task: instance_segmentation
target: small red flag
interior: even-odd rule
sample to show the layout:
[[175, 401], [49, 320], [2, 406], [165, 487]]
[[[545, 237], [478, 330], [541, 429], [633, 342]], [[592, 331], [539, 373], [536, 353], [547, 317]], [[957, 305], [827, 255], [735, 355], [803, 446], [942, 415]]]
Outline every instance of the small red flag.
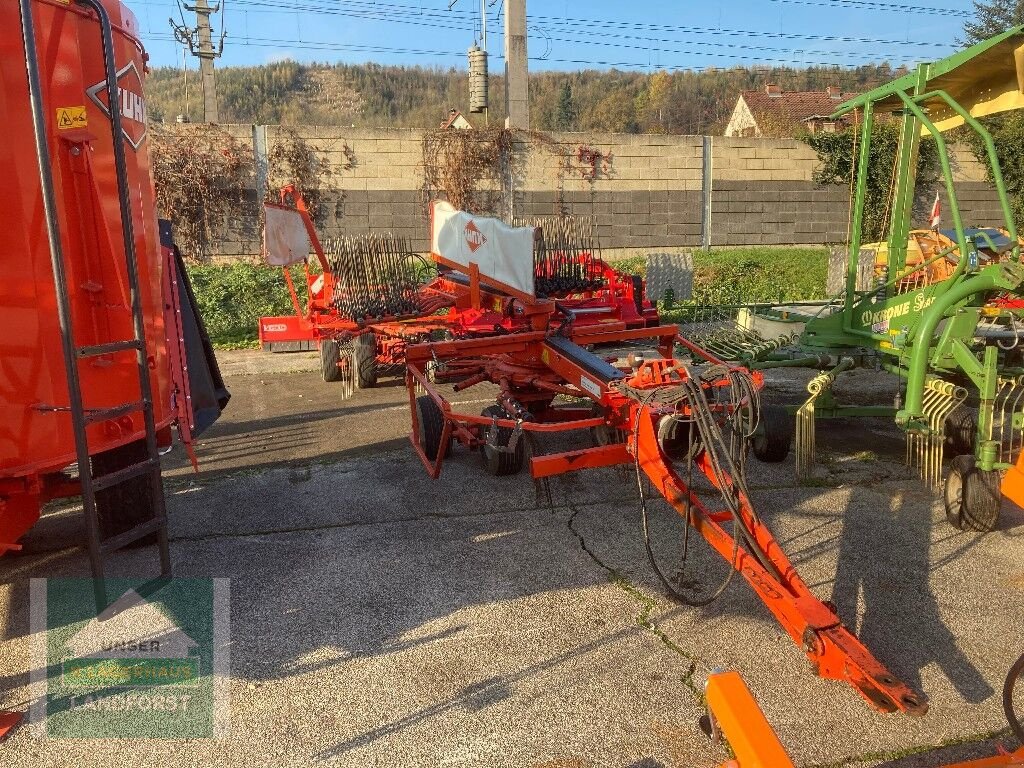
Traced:
[[930, 215], [930, 219], [931, 227], [937, 230], [941, 222], [941, 210], [940, 197], [937, 191]]

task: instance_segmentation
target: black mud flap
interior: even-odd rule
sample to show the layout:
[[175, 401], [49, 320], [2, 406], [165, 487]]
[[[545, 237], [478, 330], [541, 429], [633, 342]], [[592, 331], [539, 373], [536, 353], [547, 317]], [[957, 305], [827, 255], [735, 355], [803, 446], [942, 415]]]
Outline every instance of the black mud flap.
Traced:
[[182, 327], [188, 370], [189, 390], [193, 412], [193, 436], [200, 435], [217, 420], [230, 399], [230, 395], [224, 383], [209, 336], [199, 312], [195, 296], [180, 251], [174, 243], [170, 221], [160, 219], [159, 224], [161, 245], [172, 250], [174, 257], [173, 262], [177, 271], [177, 280]]

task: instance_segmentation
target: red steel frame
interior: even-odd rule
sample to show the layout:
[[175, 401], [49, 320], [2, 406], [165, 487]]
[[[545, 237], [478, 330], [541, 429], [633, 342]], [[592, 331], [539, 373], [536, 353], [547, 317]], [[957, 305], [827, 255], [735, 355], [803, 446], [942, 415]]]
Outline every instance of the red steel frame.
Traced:
[[[588, 468], [636, 462], [662, 495], [750, 585], [794, 641], [803, 649], [817, 675], [850, 683], [876, 710], [921, 715], [928, 709], [920, 696], [895, 678], [842, 623], [834, 609], [813, 595], [765, 524], [756, 516], [748, 498], [740, 494], [740, 515], [758, 554], [739, 547], [724, 525], [731, 517], [729, 512], [711, 512], [672, 467], [657, 438], [658, 419], [675, 411], [667, 407], [647, 406], [598, 381], [575, 362], [544, 343], [549, 334], [542, 330], [485, 339], [416, 345], [407, 349], [407, 386], [412, 416], [411, 444], [432, 479], [440, 476], [446, 450], [440, 449], [432, 460], [421, 442], [415, 401], [420, 391], [427, 393], [443, 414], [444, 425], [439, 444], [446, 447], [451, 438], [473, 448], [483, 445], [482, 429], [492, 425], [525, 433], [564, 432], [606, 426], [622, 430], [628, 435], [627, 442], [531, 458], [531, 474], [535, 479]], [[427, 376], [427, 365], [431, 362], [450, 365], [457, 375], [468, 377], [455, 387], [458, 392], [485, 380], [502, 386], [498, 401], [509, 414], [531, 399], [549, 402], [557, 393], [589, 398], [596, 404], [600, 415], [589, 409], [540, 409], [536, 420], [504, 419], [456, 412]], [[721, 362], [681, 336], [673, 325], [645, 329], [612, 331], [585, 327], [570, 330], [571, 340], [580, 346], [609, 344], [650, 339], [664, 359], [643, 363], [628, 381], [629, 385], [645, 391], [680, 381], [679, 362], [671, 358], [675, 343], [680, 343], [713, 363]], [[694, 466], [714, 482], [706, 454], [701, 454]], [[751, 375], [759, 388], [763, 384], [757, 373]]]

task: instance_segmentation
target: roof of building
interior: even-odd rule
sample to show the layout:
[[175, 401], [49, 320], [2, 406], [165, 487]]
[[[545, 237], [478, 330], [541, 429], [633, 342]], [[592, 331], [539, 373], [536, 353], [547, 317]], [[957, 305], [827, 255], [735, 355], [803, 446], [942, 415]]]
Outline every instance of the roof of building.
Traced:
[[832, 114], [836, 108], [855, 94], [843, 94], [838, 88], [825, 91], [796, 91], [788, 92], [778, 89], [775, 95], [770, 95], [766, 88], [759, 90], [744, 91], [740, 94], [757, 120], [763, 115], [769, 115], [786, 122], [803, 122], [812, 118], [822, 119]]
[[440, 128], [444, 129], [455, 126], [460, 120], [470, 127], [472, 127], [472, 125], [468, 119], [458, 110], [453, 108], [449, 110], [449, 113], [447, 118], [440, 123]]

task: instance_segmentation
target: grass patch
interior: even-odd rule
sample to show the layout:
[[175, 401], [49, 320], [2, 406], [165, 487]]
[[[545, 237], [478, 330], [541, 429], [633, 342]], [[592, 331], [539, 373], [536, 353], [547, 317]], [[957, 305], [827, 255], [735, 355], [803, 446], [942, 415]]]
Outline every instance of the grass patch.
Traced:
[[[707, 302], [740, 298], [745, 302], [764, 302], [789, 301], [824, 298], [825, 291], [829, 251], [825, 246], [811, 247], [754, 247], [732, 248], [708, 251], [694, 250], [694, 300]], [[645, 256], [636, 256], [615, 261], [614, 265], [623, 271], [644, 276], [646, 267]]]

